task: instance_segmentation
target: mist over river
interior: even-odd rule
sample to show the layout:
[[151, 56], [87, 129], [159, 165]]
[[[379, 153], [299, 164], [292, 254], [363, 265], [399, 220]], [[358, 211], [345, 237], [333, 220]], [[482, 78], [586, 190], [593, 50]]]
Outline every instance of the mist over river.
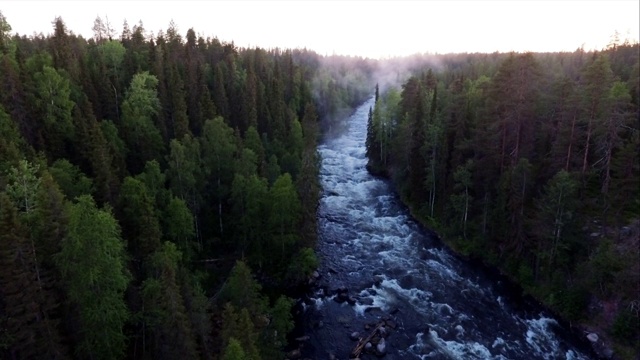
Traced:
[[[324, 142], [319, 148], [322, 159], [320, 178], [323, 192], [318, 213], [319, 230], [318, 253], [320, 262], [318, 286], [303, 305], [304, 335], [309, 336], [302, 348], [302, 356], [313, 359], [347, 359], [358, 342], [356, 338], [370, 335], [372, 328], [365, 330], [366, 323], [375, 326], [383, 317], [389, 321], [385, 346], [385, 359], [590, 359], [584, 344], [571, 335], [553, 316], [531, 301], [521, 297], [516, 289], [482, 267], [463, 261], [442, 245], [436, 237], [413, 220], [388, 181], [370, 175], [366, 169], [365, 143], [368, 110], [375, 103], [370, 99], [357, 109], [348, 120], [344, 132]], [[375, 358], [363, 352], [362, 358]], [[349, 335], [358, 331], [354, 341]]]

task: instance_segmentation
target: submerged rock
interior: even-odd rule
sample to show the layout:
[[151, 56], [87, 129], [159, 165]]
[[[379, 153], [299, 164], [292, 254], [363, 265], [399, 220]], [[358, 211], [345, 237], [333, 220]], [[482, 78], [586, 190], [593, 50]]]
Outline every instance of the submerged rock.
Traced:
[[376, 346], [376, 355], [378, 356], [382, 356], [386, 355], [386, 351], [387, 351], [386, 347], [386, 343], [384, 338], [381, 338], [377, 345]]
[[293, 350], [286, 354], [287, 358], [292, 360], [300, 358], [302, 355], [300, 350], [298, 349], [294, 349], [296, 350]]
[[310, 336], [306, 335], [303, 336], [295, 338], [296, 341], [299, 342], [305, 342], [309, 340], [310, 338]]

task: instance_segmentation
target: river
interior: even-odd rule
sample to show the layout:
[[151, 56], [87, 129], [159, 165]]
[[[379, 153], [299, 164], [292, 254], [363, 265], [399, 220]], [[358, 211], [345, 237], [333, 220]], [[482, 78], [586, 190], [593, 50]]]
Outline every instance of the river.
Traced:
[[[366, 170], [365, 142], [368, 110], [374, 104], [371, 98], [357, 109], [349, 119], [343, 133], [325, 141], [318, 147], [322, 158], [320, 178], [323, 191], [318, 212], [319, 238], [317, 251], [321, 262], [318, 285], [306, 300], [302, 312], [304, 334], [309, 337], [302, 349], [302, 356], [313, 359], [347, 359], [358, 341], [349, 339], [351, 333], [358, 332], [360, 337], [367, 336], [366, 324], [374, 324], [384, 317], [390, 318], [395, 326], [386, 340], [386, 359], [591, 359], [582, 343], [540, 306], [518, 295], [519, 291], [495, 274], [480, 266], [468, 263], [457, 257], [432, 234], [413, 220], [387, 180], [374, 177]], [[347, 290], [352, 301], [338, 302], [336, 292], [340, 287]], [[375, 358], [372, 354], [362, 358]]]

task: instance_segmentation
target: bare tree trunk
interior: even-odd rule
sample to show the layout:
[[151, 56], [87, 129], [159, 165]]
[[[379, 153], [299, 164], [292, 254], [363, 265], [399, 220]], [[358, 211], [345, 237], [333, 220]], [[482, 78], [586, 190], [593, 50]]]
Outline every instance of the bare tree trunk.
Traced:
[[582, 174], [584, 175], [587, 169], [588, 165], [588, 156], [590, 144], [591, 135], [592, 129], [591, 130], [592, 124], [592, 120], [590, 120], [588, 124], [587, 131], [587, 137], [585, 146], [585, 150], [583, 159]]
[[570, 171], [569, 167], [572, 149], [574, 134], [576, 119], [576, 115], [574, 114], [571, 127], [571, 131], [567, 153], [566, 161], [565, 166], [565, 171], [569, 172]]

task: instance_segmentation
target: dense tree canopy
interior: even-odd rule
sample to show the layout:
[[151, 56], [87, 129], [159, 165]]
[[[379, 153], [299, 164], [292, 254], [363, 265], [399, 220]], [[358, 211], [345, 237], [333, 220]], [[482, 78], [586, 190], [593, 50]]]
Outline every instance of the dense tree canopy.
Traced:
[[[315, 270], [316, 208], [319, 195], [317, 145], [320, 119], [335, 119], [368, 96], [370, 68], [360, 68], [362, 59], [340, 58], [326, 59], [308, 50], [242, 49], [214, 38], [203, 38], [190, 28], [184, 37], [174, 22], [154, 36], [147, 33], [142, 22], [131, 27], [125, 22], [120, 36], [108, 19], [95, 18], [91, 40], [72, 34], [61, 17], [52, 20], [52, 35], [12, 36], [10, 23], [0, 12], [0, 282], [0, 357], [5, 358], [264, 358], [280, 358], [291, 324], [291, 300], [281, 295], [304, 280]], [[238, 301], [250, 285], [254, 303]], [[260, 283], [264, 283], [271, 298], [262, 295]], [[349, 68], [359, 74], [347, 74], [340, 68]]]
[[[638, 44], [619, 44], [600, 52], [586, 53], [580, 49], [573, 53], [541, 54], [444, 55], [437, 62], [439, 71], [432, 71], [427, 64], [403, 83], [399, 99], [395, 87], [376, 94], [375, 107], [370, 111], [367, 135], [368, 169], [390, 176], [415, 215], [439, 231], [450, 245], [462, 253], [495, 265], [520, 283], [529, 292], [570, 320], [586, 322], [588, 326], [605, 326], [610, 335], [615, 336], [623, 354], [625, 344], [639, 349], [638, 284], [638, 238], [640, 171], [638, 159], [640, 130], [639, 125], [638, 78], [629, 71], [638, 67]], [[615, 304], [614, 316], [588, 310], [597, 302]]]

